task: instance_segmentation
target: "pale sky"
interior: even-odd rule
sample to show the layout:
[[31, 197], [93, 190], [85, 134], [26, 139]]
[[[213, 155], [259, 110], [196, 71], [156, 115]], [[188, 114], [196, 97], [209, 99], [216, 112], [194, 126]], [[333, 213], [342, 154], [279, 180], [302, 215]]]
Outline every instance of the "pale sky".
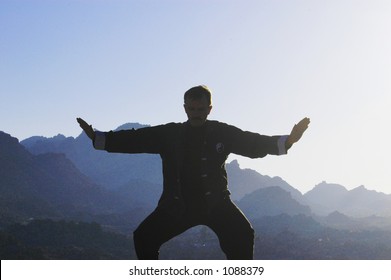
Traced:
[[10, 134], [20, 140], [37, 135], [51, 137], [59, 133], [75, 137], [82, 133], [75, 119], [80, 116], [100, 130], [111, 130], [126, 122], [136, 122], [153, 125], [170, 122], [181, 122], [186, 120], [182, 105], [184, 91], [193, 86], [206, 83], [213, 92], [214, 106], [210, 118], [266, 135], [288, 134], [294, 124], [306, 116], [311, 117], [311, 125], [299, 143], [292, 147], [287, 156], [251, 160], [236, 156], [242, 168], [252, 168], [264, 175], [279, 176], [303, 193], [322, 181], [341, 184], [350, 190], [363, 184], [366, 188], [391, 194], [391, 151], [388, 145], [391, 134], [391, 31], [391, 1], [369, 0], [267, 0], [226, 0], [141, 0], [137, 1], [101, 0], [0, 0], [0, 130]]

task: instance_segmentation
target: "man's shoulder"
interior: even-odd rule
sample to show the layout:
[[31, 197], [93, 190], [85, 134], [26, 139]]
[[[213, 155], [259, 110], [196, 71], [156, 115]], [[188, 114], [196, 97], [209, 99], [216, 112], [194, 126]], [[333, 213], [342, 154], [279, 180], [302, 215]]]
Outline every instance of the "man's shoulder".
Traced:
[[185, 123], [171, 122], [169, 123], [162, 124], [155, 126], [151, 127], [158, 130], [159, 130], [163, 132], [167, 132], [167, 133], [171, 132], [180, 131], [185, 127]]
[[180, 127], [184, 125], [184, 123], [172, 122], [168, 122], [170, 123], [166, 123], [155, 125], [149, 126], [152, 128], [171, 128]]
[[226, 123], [215, 120], [208, 120], [207, 123], [210, 128], [223, 129], [230, 128], [235, 127], [231, 125]]
[[226, 123], [215, 120], [207, 120], [207, 125], [212, 126], [223, 126], [227, 125]]
[[184, 127], [185, 123], [175, 122], [168, 122], [170, 123], [162, 124], [161, 127], [173, 129], [180, 128]]

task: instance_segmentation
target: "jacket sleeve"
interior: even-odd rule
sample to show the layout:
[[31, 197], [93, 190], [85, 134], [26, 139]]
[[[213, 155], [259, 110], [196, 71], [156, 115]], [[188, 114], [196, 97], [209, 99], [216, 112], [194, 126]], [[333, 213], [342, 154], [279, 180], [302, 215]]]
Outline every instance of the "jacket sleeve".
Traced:
[[109, 152], [122, 153], [150, 153], [157, 154], [161, 152], [161, 141], [164, 131], [163, 126], [157, 126], [153, 127], [148, 127], [136, 129], [125, 130], [117, 131], [103, 132], [95, 131], [95, 138], [93, 142], [95, 148], [99, 150], [105, 150]]
[[264, 157], [269, 154], [270, 155], [280, 155], [287, 154], [287, 150], [285, 146], [285, 142], [287, 138], [287, 135], [277, 136], [268, 136], [242, 130], [233, 126], [227, 126], [227, 131], [225, 134], [228, 138], [229, 148], [230, 152], [236, 154], [252, 158], [257, 158]]

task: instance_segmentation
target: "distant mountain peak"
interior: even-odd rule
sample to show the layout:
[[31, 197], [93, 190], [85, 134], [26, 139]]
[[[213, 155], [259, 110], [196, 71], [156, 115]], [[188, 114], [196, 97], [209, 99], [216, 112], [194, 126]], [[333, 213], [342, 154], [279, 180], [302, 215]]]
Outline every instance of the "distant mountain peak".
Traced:
[[122, 130], [137, 129], [145, 127], [149, 127], [151, 125], [147, 125], [138, 123], [134, 123], [130, 122], [132, 123], [127, 123], [120, 125], [117, 129], [116, 127], [115, 131]]
[[313, 189], [304, 195], [308, 200], [312, 209], [318, 214], [322, 215], [326, 215], [334, 211], [350, 216], [359, 217], [369, 216], [374, 214], [382, 216], [389, 216], [390, 210], [391, 195], [387, 195], [373, 190], [368, 190], [362, 185], [349, 191], [343, 186], [336, 184], [330, 184], [323, 182], [314, 187]]
[[2, 131], [0, 131], [0, 141], [6, 141], [10, 143], [14, 143], [14, 144], [19, 142], [17, 138], [14, 137], [9, 134]]
[[265, 175], [263, 175], [257, 171], [247, 168], [241, 169], [238, 160], [235, 159], [226, 165], [228, 176], [229, 189], [233, 192], [231, 196], [234, 200], [239, 200], [245, 195], [250, 193], [258, 189], [268, 187], [277, 186], [290, 193], [291, 193], [292, 197], [302, 203], [302, 196], [301, 192], [294, 188], [281, 178], [279, 177], [272, 177]]
[[344, 186], [337, 184], [332, 183], [328, 183], [324, 181], [315, 186], [314, 188], [306, 193], [304, 194], [309, 198], [311, 198], [315, 196], [322, 196], [324, 195], [329, 196], [342, 195], [348, 193], [348, 191]]
[[361, 191], [359, 192], [366, 191], [371, 191], [367, 189], [364, 185], [361, 185], [351, 190], [353, 192], [357, 192]]
[[0, 158], [7, 159], [15, 159], [26, 158], [30, 157], [30, 153], [22, 146], [20, 144], [18, 139], [4, 132], [0, 131]]
[[247, 216], [251, 219], [256, 218], [262, 216], [276, 216], [284, 213], [291, 215], [296, 215], [301, 214], [310, 215], [311, 211], [309, 207], [301, 204], [296, 200], [292, 197], [291, 193], [277, 186], [271, 186], [256, 190], [250, 194], [246, 194], [242, 199], [237, 202], [239, 206]]
[[22, 145], [28, 148], [41, 142], [44, 143], [44, 142], [49, 143], [47, 142], [54, 143], [61, 143], [67, 140], [74, 140], [74, 137], [67, 137], [64, 135], [59, 133], [59, 134], [56, 135], [52, 137], [38, 136], [34, 136], [27, 138], [20, 142]]
[[331, 189], [329, 188], [344, 190], [348, 191], [347, 190], [344, 186], [343, 186], [339, 184], [333, 183], [329, 183], [325, 181], [322, 181], [322, 182], [316, 185], [315, 188], [322, 189], [320, 188], [324, 188]]
[[329, 213], [327, 217], [331, 219], [349, 219], [349, 217], [342, 213], [338, 211], [334, 211], [330, 213], [330, 215]]
[[233, 160], [229, 163], [228, 164], [233, 168], [240, 168], [240, 166], [238, 160], [235, 159]]

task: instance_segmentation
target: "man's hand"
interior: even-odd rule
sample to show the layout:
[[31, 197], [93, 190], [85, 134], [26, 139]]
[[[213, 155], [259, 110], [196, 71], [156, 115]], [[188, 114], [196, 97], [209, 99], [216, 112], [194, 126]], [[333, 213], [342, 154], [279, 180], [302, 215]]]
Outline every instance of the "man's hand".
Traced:
[[310, 122], [310, 120], [307, 116], [306, 118], [303, 118], [298, 124], [294, 125], [294, 126], [290, 134], [287, 139], [286, 144], [287, 149], [288, 149], [301, 138], [303, 134], [308, 127]]
[[90, 125], [82, 119], [81, 118], [77, 118], [77, 122], [78, 122], [80, 126], [86, 134], [91, 140], [94, 140], [95, 134], [94, 129], [93, 131], [92, 125]]

